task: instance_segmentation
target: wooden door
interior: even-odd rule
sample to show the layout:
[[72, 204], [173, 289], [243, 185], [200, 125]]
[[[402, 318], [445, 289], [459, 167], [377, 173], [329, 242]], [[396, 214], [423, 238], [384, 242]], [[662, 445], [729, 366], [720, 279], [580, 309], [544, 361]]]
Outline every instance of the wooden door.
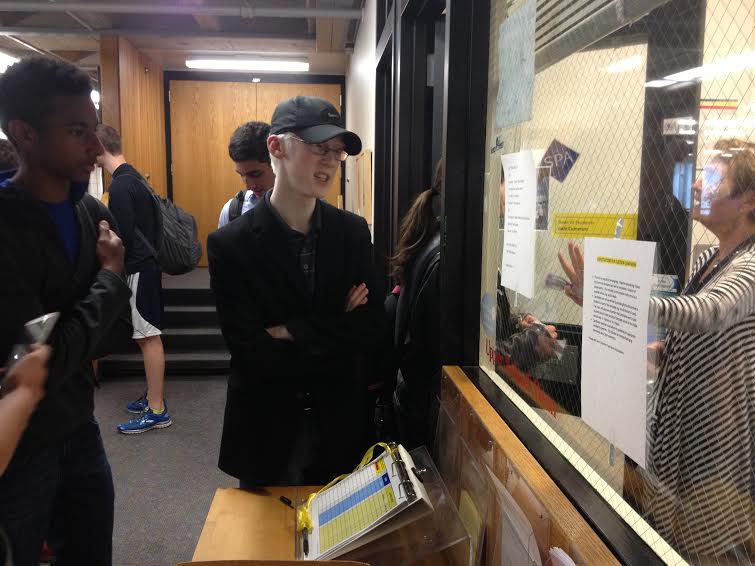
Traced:
[[[297, 84], [275, 83], [258, 83], [257, 88], [257, 110], [260, 121], [271, 122], [273, 112], [278, 103], [289, 98], [300, 95], [320, 97], [332, 103], [342, 115], [341, 104], [341, 86], [337, 84]], [[329, 203], [340, 208], [344, 208], [341, 198], [341, 186], [342, 166], [338, 170], [332, 186], [325, 199]]]
[[[243, 187], [243, 183], [236, 173], [227, 151], [230, 136], [239, 125], [250, 120], [270, 122], [274, 108], [279, 102], [297, 95], [319, 96], [331, 102], [340, 111], [341, 86], [337, 84], [259, 84], [249, 83], [170, 80], [170, 105], [173, 201], [197, 218], [200, 240], [206, 248], [207, 235], [216, 229], [219, 215], [224, 203]], [[336, 207], [340, 205], [341, 170], [339, 170], [330, 192], [325, 199]], [[199, 266], [207, 266], [206, 253]]]
[[[199, 81], [170, 81], [171, 141], [173, 185], [173, 199], [176, 204], [195, 216], [198, 224], [200, 240], [206, 248], [207, 235], [216, 229], [219, 215], [225, 202], [244, 187], [228, 155], [228, 143], [231, 135], [238, 126], [257, 117], [256, 94], [256, 84], [242, 83]], [[207, 256], [205, 252], [199, 265], [207, 266]]]

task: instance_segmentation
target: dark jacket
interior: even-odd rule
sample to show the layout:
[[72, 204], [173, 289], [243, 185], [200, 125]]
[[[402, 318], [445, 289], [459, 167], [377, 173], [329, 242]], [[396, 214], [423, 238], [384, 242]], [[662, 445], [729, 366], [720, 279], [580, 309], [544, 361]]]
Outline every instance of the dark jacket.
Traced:
[[409, 449], [423, 445], [432, 446], [437, 414], [434, 406], [439, 390], [441, 367], [440, 340], [440, 234], [436, 234], [425, 246], [408, 268], [407, 276], [400, 292], [397, 304], [394, 337], [394, 344], [398, 357], [399, 368], [394, 399], [402, 443]]
[[[129, 303], [130, 292], [123, 277], [102, 269], [96, 256], [97, 225], [102, 218], [116, 226], [105, 206], [84, 192], [85, 186], [72, 190], [80, 232], [80, 247], [76, 266], [72, 265], [56, 226], [43, 206], [25, 191], [9, 186], [0, 189], [0, 244], [4, 272], [0, 280], [0, 310], [2, 317], [0, 328], [0, 365], [4, 364], [26, 321], [52, 311], [61, 311], [61, 316], [48, 342], [52, 347], [45, 397], [33, 415], [14, 457], [23, 458], [43, 447], [52, 445], [66, 437], [92, 418], [94, 378], [91, 361], [107, 352], [115, 341], [128, 340], [132, 332]], [[16, 172], [2, 174], [1, 181]]]
[[[354, 468], [364, 451], [364, 426], [368, 419], [364, 402], [363, 354], [370, 349], [381, 331], [382, 316], [381, 291], [375, 271], [370, 233], [364, 219], [321, 202], [321, 224], [316, 251], [316, 284], [313, 300], [306, 289], [304, 277], [288, 242], [287, 235], [266, 199], [250, 211], [208, 237], [209, 268], [223, 334], [232, 358], [219, 467], [233, 476], [262, 485], [275, 485], [283, 481], [297, 439], [304, 430], [317, 430], [317, 468], [304, 482], [325, 482]], [[370, 291], [369, 303], [347, 314], [343, 311], [349, 287], [365, 282]], [[285, 324], [296, 340], [292, 342], [272, 339], [264, 328]]]
[[133, 166], [125, 162], [113, 172], [113, 179], [109, 189], [110, 196], [108, 202], [109, 209], [117, 222], [126, 251], [125, 260], [126, 273], [130, 274], [150, 270], [156, 271], [160, 269], [156, 259], [144, 239], [154, 248], [157, 241], [157, 232], [159, 228], [158, 211], [146, 180], [142, 176]]

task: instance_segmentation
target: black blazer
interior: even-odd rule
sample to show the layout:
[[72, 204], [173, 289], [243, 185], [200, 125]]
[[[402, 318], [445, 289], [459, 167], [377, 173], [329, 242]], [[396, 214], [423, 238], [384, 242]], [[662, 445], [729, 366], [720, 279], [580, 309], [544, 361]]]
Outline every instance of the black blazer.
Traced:
[[91, 361], [107, 354], [119, 345], [130, 341], [133, 332], [129, 304], [130, 290], [123, 277], [102, 269], [96, 255], [99, 221], [106, 219], [115, 230], [117, 225], [104, 205], [89, 195], [74, 194], [80, 241], [76, 265], [70, 260], [56, 226], [43, 206], [24, 190], [11, 186], [0, 190], [0, 264], [3, 270], [0, 287], [0, 366], [4, 364], [26, 321], [49, 312], [58, 311], [61, 316], [48, 341], [52, 348], [45, 397], [35, 411], [14, 456], [14, 461], [22, 461], [65, 439], [92, 418], [94, 406], [94, 377]]
[[[286, 232], [264, 199], [255, 208], [208, 237], [208, 252], [211, 280], [223, 334], [232, 357], [219, 466], [224, 472], [257, 485], [274, 485], [282, 483], [296, 441], [303, 429], [316, 429], [320, 440], [315, 443], [318, 456], [317, 469], [303, 482], [326, 482], [336, 475], [352, 470], [364, 451], [364, 431], [368, 420], [365, 401], [364, 359], [382, 330], [382, 293], [374, 267], [370, 232], [364, 219], [321, 202], [321, 225], [316, 252], [316, 292], [311, 300], [296, 258], [288, 245]], [[349, 313], [344, 313], [345, 298], [350, 287], [365, 282], [370, 292], [368, 303]], [[264, 328], [285, 323], [296, 340], [292, 342], [272, 339]]]

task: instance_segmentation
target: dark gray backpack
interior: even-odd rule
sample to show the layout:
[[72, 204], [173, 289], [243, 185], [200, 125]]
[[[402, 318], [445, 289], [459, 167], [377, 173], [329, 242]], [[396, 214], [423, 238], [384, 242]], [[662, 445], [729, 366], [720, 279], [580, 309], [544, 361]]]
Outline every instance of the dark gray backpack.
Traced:
[[241, 216], [243, 208], [246, 192], [245, 190], [240, 190], [234, 197], [231, 201], [229, 208], [229, 222], [231, 222], [237, 218]]
[[198, 238], [198, 230], [195, 218], [169, 200], [158, 196], [143, 178], [139, 177], [140, 181], [149, 192], [153, 200], [157, 225], [157, 242], [150, 242], [142, 232], [137, 228], [135, 232], [156, 259], [162, 272], [172, 275], [178, 275], [190, 272], [196, 267], [202, 255], [202, 246]]

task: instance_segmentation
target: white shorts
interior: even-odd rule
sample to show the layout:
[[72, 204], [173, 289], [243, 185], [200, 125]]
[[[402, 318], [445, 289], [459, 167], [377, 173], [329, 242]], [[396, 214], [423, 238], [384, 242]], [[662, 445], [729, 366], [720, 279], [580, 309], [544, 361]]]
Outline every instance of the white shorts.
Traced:
[[133, 329], [133, 339], [141, 339], [161, 335], [162, 305], [161, 272], [144, 271], [127, 276], [127, 282], [132, 294], [130, 300]]

